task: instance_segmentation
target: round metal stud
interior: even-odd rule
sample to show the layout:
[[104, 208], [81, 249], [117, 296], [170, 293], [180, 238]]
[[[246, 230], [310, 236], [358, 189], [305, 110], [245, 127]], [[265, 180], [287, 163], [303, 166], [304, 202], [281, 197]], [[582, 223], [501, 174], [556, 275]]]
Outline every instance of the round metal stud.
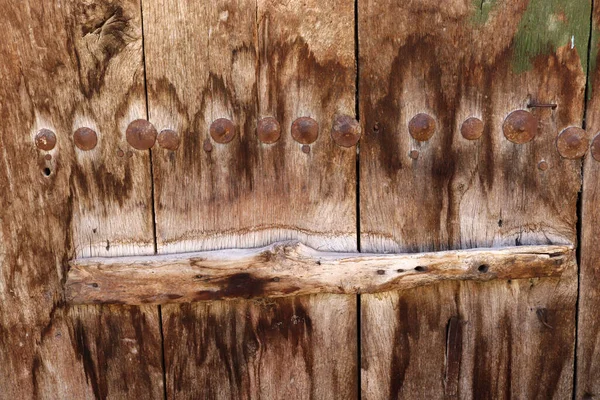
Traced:
[[475, 140], [479, 139], [482, 135], [484, 130], [484, 125], [482, 121], [478, 118], [474, 117], [471, 117], [464, 121], [460, 129], [462, 135], [465, 139], [470, 140]]
[[342, 147], [351, 147], [356, 145], [361, 136], [361, 127], [358, 121], [354, 118], [348, 115], [341, 115], [336, 118], [332, 127], [331, 136], [336, 144]]
[[45, 151], [50, 151], [55, 147], [57, 139], [55, 133], [49, 129], [43, 128], [36, 133], [35, 139], [35, 143], [38, 148]]
[[556, 146], [559, 153], [563, 158], [570, 159], [575, 159], [582, 158], [585, 154], [589, 146], [589, 140], [586, 131], [578, 127], [568, 127], [559, 134], [556, 141]]
[[178, 134], [176, 131], [169, 129], [163, 129], [158, 135], [157, 141], [160, 147], [169, 150], [173, 150], [171, 151], [177, 150], [180, 144], [180, 139]]
[[435, 120], [429, 115], [424, 113], [419, 113], [413, 117], [410, 121], [408, 125], [410, 135], [416, 140], [421, 142], [429, 140], [435, 132], [436, 126]]
[[503, 128], [504, 136], [510, 141], [517, 144], [523, 144], [529, 142], [536, 136], [538, 128], [538, 119], [529, 112], [524, 110], [517, 110], [510, 113], [506, 118], [503, 124]]
[[212, 152], [213, 146], [211, 142], [210, 139], [206, 138], [204, 141], [203, 146], [203, 150], [208, 153]]
[[600, 162], [600, 133], [598, 133], [593, 139], [590, 148], [590, 152], [592, 156], [595, 160]]
[[97, 135], [95, 131], [89, 128], [85, 127], [81, 127], [76, 130], [73, 135], [73, 139], [75, 144], [78, 149], [85, 151], [93, 150], [96, 146], [98, 141]]
[[234, 138], [235, 134], [235, 126], [231, 120], [224, 118], [219, 118], [212, 123], [210, 127], [210, 134], [214, 141], [221, 144], [225, 144], [230, 142]]
[[417, 160], [419, 157], [419, 151], [417, 150], [411, 150], [409, 153], [409, 157], [414, 160]]
[[310, 144], [316, 141], [318, 137], [319, 131], [319, 126], [317, 122], [313, 119], [309, 117], [300, 117], [294, 121], [291, 127], [291, 132], [292, 136], [298, 143], [305, 144]]
[[310, 153], [311, 149], [309, 145], [305, 144], [306, 145], [302, 145], [301, 149], [303, 153], [308, 154]]
[[544, 171], [548, 170], [549, 166], [547, 162], [548, 161], [542, 160], [538, 163], [538, 168], [539, 170]]
[[128, 143], [134, 148], [138, 150], [147, 150], [153, 147], [157, 137], [157, 130], [148, 120], [138, 119], [130, 123], [126, 130], [126, 138]]
[[257, 135], [259, 139], [262, 143], [268, 144], [272, 144], [278, 141], [281, 135], [281, 130], [279, 122], [273, 117], [265, 117], [258, 121], [257, 128]]

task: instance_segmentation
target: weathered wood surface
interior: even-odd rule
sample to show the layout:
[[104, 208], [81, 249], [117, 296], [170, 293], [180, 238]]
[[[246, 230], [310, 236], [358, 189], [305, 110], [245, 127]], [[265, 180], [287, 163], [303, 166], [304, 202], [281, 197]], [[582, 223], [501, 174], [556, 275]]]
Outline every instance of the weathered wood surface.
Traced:
[[[162, 377], [159, 324], [156, 307], [107, 307], [93, 306], [69, 307], [65, 305], [62, 286], [66, 277], [67, 260], [77, 257], [153, 254], [149, 163], [148, 154], [118, 157], [118, 149], [127, 150], [123, 131], [130, 118], [145, 117], [140, 9], [139, 1], [124, 0], [84, 2], [3, 1], [0, 23], [4, 37], [0, 44], [0, 185], [2, 189], [0, 215], [0, 399], [113, 398], [162, 398]], [[74, 147], [72, 132], [83, 125], [97, 131], [98, 141], [96, 148], [85, 152]], [[56, 147], [47, 151], [36, 148], [35, 135], [42, 128], [51, 129], [56, 135]]]
[[[354, 114], [355, 71], [354, 48], [354, 10], [352, 1], [317, 1], [281, 3], [277, 1], [191, 2], [150, 0], [143, 3], [144, 31], [150, 119], [159, 130], [174, 129], [182, 142], [177, 150], [156, 149], [153, 153], [158, 254], [218, 249], [256, 247], [283, 240], [296, 239], [321, 250], [356, 251], [355, 149], [336, 146], [328, 135], [335, 114]], [[356, 297], [326, 295], [307, 299], [277, 300], [277, 307], [258, 302], [163, 307], [164, 342], [168, 397], [212, 398], [247, 397], [281, 398], [292, 393], [311, 393], [315, 397], [356, 398]], [[321, 125], [318, 139], [302, 151], [302, 145], [292, 139], [289, 128], [296, 117], [312, 117]], [[260, 143], [255, 130], [260, 117], [274, 116], [281, 125], [281, 138], [274, 144]], [[210, 137], [209, 126], [218, 118], [229, 118], [235, 125], [235, 137], [227, 144], [218, 143]], [[251, 358], [243, 346], [249, 341], [256, 343]], [[331, 328], [338, 337], [330, 338]]]
[[592, 39], [590, 51], [590, 64], [588, 72], [588, 98], [585, 123], [588, 134], [592, 142], [591, 149], [597, 149], [588, 154], [584, 162], [581, 225], [579, 284], [577, 360], [577, 367], [575, 387], [575, 399], [592, 399], [600, 396], [600, 319], [597, 314], [600, 306], [600, 258], [598, 254], [598, 238], [600, 234], [600, 216], [599, 212], [600, 196], [600, 161], [600, 140], [594, 141], [600, 131], [600, 65], [599, 60], [600, 40], [600, 4], [596, 1], [593, 8], [592, 31]]
[[145, 304], [187, 303], [204, 300], [257, 298], [295, 296], [323, 293], [354, 294], [403, 290], [447, 280], [467, 280], [520, 279], [559, 276], [574, 256], [573, 246], [526, 246], [497, 249], [479, 249], [429, 253], [392, 255], [320, 252], [297, 242], [283, 242], [263, 248], [243, 250], [239, 249], [144, 257], [92, 258], [73, 260], [65, 286], [67, 300], [75, 304], [105, 303], [138, 305]]
[[[425, 0], [402, 2], [359, 0], [360, 113], [364, 131], [360, 154], [360, 207], [362, 251], [376, 252], [411, 252], [514, 245], [576, 243], [576, 199], [581, 183], [581, 161], [560, 158], [555, 143], [558, 132], [569, 126], [581, 126], [591, 1], [516, 0], [507, 2], [459, 0], [441, 3]], [[449, 282], [397, 293], [361, 296], [362, 395], [366, 398], [570, 398], [572, 391], [576, 292], [576, 265], [573, 259], [561, 278], [479, 283]], [[539, 120], [537, 137], [526, 144], [516, 144], [505, 139], [502, 129], [505, 116], [517, 109], [529, 110]], [[418, 112], [432, 115], [438, 128], [427, 142], [418, 142], [409, 136], [408, 123]], [[484, 126], [482, 138], [471, 141], [462, 137], [460, 127], [470, 117], [480, 118]], [[554, 104], [558, 107], [526, 107], [532, 104]]]

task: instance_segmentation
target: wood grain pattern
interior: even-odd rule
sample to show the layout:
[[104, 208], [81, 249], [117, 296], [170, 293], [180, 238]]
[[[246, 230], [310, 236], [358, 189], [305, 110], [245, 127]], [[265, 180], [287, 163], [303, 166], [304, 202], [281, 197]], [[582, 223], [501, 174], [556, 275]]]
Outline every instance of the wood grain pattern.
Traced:
[[[2, 188], [0, 218], [0, 398], [162, 398], [162, 375], [157, 311], [155, 307], [66, 307], [62, 290], [68, 261], [75, 256], [103, 256], [153, 253], [149, 163], [148, 154], [118, 158], [117, 149], [126, 150], [123, 132], [129, 118], [145, 115], [139, 2], [128, 0], [89, 2], [45, 2], [4, 0], [0, 18], [4, 39], [0, 44], [0, 162], [0, 184]], [[85, 152], [75, 149], [72, 139], [73, 130], [83, 125], [98, 132], [98, 146], [93, 150]], [[57, 140], [56, 147], [48, 152], [36, 149], [33, 138], [41, 127], [54, 130]]]
[[[278, 1], [192, 2], [144, 0], [143, 8], [150, 119], [159, 130], [167, 128], [177, 131], [182, 139], [178, 151], [159, 149], [153, 152], [158, 254], [217, 249], [255, 247], [282, 240], [298, 239], [314, 248], [349, 252], [356, 249], [355, 181], [355, 149], [337, 147], [328, 136], [335, 114], [354, 114], [354, 83], [353, 2], [316, 1], [283, 3]], [[234, 397], [278, 397], [287, 390], [308, 397], [305, 387], [322, 397], [354, 398], [356, 394], [356, 301], [354, 296], [322, 296], [309, 299], [277, 301], [277, 309], [287, 320], [272, 318], [270, 310], [244, 303], [163, 307], [168, 396], [223, 398]], [[320, 125], [320, 136], [306, 154], [290, 135], [291, 122], [302, 115], [314, 118]], [[256, 127], [259, 117], [274, 116], [282, 126], [281, 138], [274, 144], [263, 144], [257, 140]], [[254, 310], [245, 331], [262, 339], [254, 359], [240, 357], [240, 347], [247, 338], [237, 322], [246, 309]], [[236, 126], [235, 138], [227, 144], [216, 143], [209, 135], [209, 125], [218, 118], [229, 118]], [[278, 326], [291, 324], [297, 317], [309, 319], [311, 328], [293, 336]], [[309, 352], [322, 355], [323, 362], [307, 364], [298, 348], [300, 342]], [[327, 335], [331, 328], [340, 334], [334, 342]], [[264, 377], [261, 385], [255, 380], [238, 377]], [[205, 359], [205, 353], [217, 354], [219, 358]]]
[[[577, 365], [575, 388], [575, 399], [592, 399], [600, 396], [600, 320], [598, 316], [598, 306], [600, 302], [600, 291], [599, 287], [600, 279], [600, 259], [597, 252], [598, 236], [600, 232], [598, 225], [599, 220], [598, 207], [600, 200], [600, 165], [589, 152], [585, 159], [583, 175], [582, 212], [581, 227], [579, 289]], [[588, 78], [588, 98], [585, 123], [586, 130], [591, 139], [597, 136], [600, 131], [600, 80], [599, 45], [600, 7], [599, 2], [594, 2], [593, 9], [591, 51]]]
[[[576, 239], [576, 203], [581, 181], [581, 161], [561, 159], [555, 147], [556, 134], [568, 126], [581, 126], [590, 8], [590, 2], [522, 0], [506, 2], [457, 0], [443, 4], [427, 0], [401, 2], [360, 0], [359, 5], [360, 102], [363, 133], [360, 162], [361, 242], [363, 251], [411, 252], [512, 245], [574, 243]], [[451, 396], [462, 398], [569, 398], [572, 390], [575, 305], [577, 285], [575, 261], [561, 279], [481, 283], [446, 283], [399, 293], [362, 296], [362, 389], [365, 398], [414, 398]], [[530, 110], [539, 120], [537, 137], [527, 144], [513, 144], [502, 133], [503, 118], [516, 109]], [[408, 121], [419, 112], [432, 115], [438, 128], [429, 142], [416, 142], [408, 133]], [[461, 123], [472, 116], [484, 122], [484, 134], [479, 140], [469, 141], [460, 135]], [[447, 326], [455, 318], [465, 322], [460, 343], [447, 348]], [[443, 366], [449, 351], [461, 352], [447, 359], [459, 360], [459, 375]], [[557, 108], [527, 108], [535, 103], [557, 104]], [[537, 165], [543, 160], [549, 168], [542, 170]], [[561, 356], [545, 358], [550, 351]]]
[[433, 253], [386, 255], [347, 253], [319, 252], [297, 242], [283, 242], [262, 248], [246, 250], [236, 249], [157, 256], [139, 257], [89, 258], [72, 261], [65, 286], [67, 300], [74, 304], [88, 304], [101, 303], [137, 305], [151, 303], [155, 304], [184, 303], [206, 300], [282, 297], [326, 293], [349, 294], [372, 293], [408, 289], [448, 280], [470, 280], [487, 281], [495, 279], [518, 279], [560, 276], [574, 254], [573, 246], [524, 246], [494, 249], [463, 250]]

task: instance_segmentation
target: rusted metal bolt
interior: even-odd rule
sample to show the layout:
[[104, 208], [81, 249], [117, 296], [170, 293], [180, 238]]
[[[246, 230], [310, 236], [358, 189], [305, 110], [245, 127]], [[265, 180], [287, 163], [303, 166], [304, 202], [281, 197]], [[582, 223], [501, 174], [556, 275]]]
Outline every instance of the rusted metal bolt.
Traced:
[[484, 130], [484, 125], [482, 121], [478, 118], [474, 117], [471, 117], [464, 121], [460, 129], [462, 135], [465, 139], [470, 140], [475, 140], [479, 139], [482, 135]]
[[35, 137], [35, 145], [40, 149], [46, 151], [50, 151], [55, 147], [56, 143], [56, 136], [54, 132], [48, 129], [44, 128], [38, 131]]
[[409, 153], [409, 157], [414, 160], [417, 160], [419, 157], [419, 151], [417, 150], [411, 150]]
[[212, 151], [213, 147], [211, 142], [210, 139], [206, 138], [204, 141], [203, 146], [203, 150], [208, 153], [209, 153]]
[[529, 112], [524, 110], [517, 110], [510, 113], [506, 118], [503, 124], [503, 128], [504, 136], [510, 141], [517, 144], [523, 144], [529, 142], [536, 136], [538, 128], [538, 119]]
[[563, 158], [570, 159], [575, 159], [582, 158], [585, 154], [589, 146], [589, 140], [586, 131], [578, 127], [568, 127], [559, 134], [556, 141], [556, 146], [559, 153]]
[[596, 135], [592, 141], [590, 148], [590, 152], [592, 156], [595, 160], [600, 162], [600, 133]]
[[361, 127], [358, 121], [354, 118], [348, 115], [341, 115], [334, 120], [331, 133], [331, 136], [336, 144], [342, 147], [351, 147], [356, 145], [361, 136]]
[[50, 161], [52, 159], [52, 155], [50, 154], [46, 154], [44, 158], [46, 159], [44, 160]]
[[78, 149], [85, 151], [93, 150], [96, 146], [98, 141], [97, 135], [95, 131], [89, 128], [85, 127], [81, 127], [76, 130], [73, 135], [73, 139], [75, 144]]
[[157, 130], [151, 123], [143, 119], [137, 119], [130, 123], [126, 130], [126, 138], [128, 143], [134, 148], [140, 150], [147, 150], [153, 147], [157, 137]]
[[310, 146], [305, 144], [301, 148], [302, 152], [306, 154], [309, 154], [311, 149], [310, 150]]
[[319, 126], [317, 122], [313, 119], [309, 117], [300, 117], [294, 121], [291, 127], [291, 132], [292, 136], [298, 143], [305, 144], [310, 144], [316, 141], [318, 137], [319, 131]]
[[234, 138], [235, 134], [235, 126], [231, 120], [224, 118], [219, 118], [212, 123], [209, 130], [210, 134], [214, 141], [221, 144], [225, 144], [230, 142]]
[[549, 167], [548, 163], [544, 160], [541, 160], [538, 164], [538, 169], [542, 171], [546, 171]]
[[279, 122], [273, 117], [267, 117], [260, 119], [257, 125], [257, 135], [259, 139], [262, 143], [268, 144], [272, 144], [278, 141], [281, 134], [281, 130]]
[[158, 135], [157, 139], [160, 147], [169, 150], [177, 150], [180, 144], [180, 139], [178, 134], [176, 131], [169, 129], [163, 129]]
[[419, 113], [413, 117], [410, 121], [408, 125], [410, 135], [417, 141], [427, 141], [432, 137], [435, 132], [436, 127], [436, 123], [434, 119], [429, 115], [424, 113]]

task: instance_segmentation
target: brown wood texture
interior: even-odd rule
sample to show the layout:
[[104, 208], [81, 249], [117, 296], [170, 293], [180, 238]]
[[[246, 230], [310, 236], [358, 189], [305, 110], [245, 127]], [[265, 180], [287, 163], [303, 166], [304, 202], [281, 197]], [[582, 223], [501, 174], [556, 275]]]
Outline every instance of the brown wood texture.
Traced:
[[[600, 258], [598, 254], [598, 238], [600, 234], [598, 205], [600, 201], [600, 164], [590, 152], [585, 159], [583, 177], [582, 209], [580, 255], [578, 327], [576, 388], [575, 399], [592, 399], [600, 396], [600, 318], [598, 318], [598, 308], [600, 304]], [[600, 77], [599, 50], [600, 4], [595, 0], [593, 7], [592, 32], [592, 39], [590, 51], [590, 66], [588, 72], [588, 99], [586, 113], [586, 130], [592, 141], [600, 131]], [[596, 140], [591, 146], [600, 149]], [[594, 153], [599, 160], [598, 153]]]
[[72, 261], [65, 286], [67, 300], [74, 304], [88, 304], [101, 303], [139, 305], [148, 304], [186, 303], [207, 300], [283, 297], [326, 293], [349, 294], [373, 293], [408, 289], [449, 280], [464, 280], [487, 281], [495, 279], [521, 279], [560, 276], [573, 258], [575, 249], [571, 246], [523, 246], [495, 249], [466, 250], [398, 255], [320, 252], [299, 243], [291, 241], [278, 243], [264, 248], [244, 250], [233, 249], [159, 256], [136, 257], [89, 258]]
[[[117, 150], [127, 151], [123, 130], [131, 118], [145, 116], [140, 8], [139, 1], [49, 2], [3, 1], [0, 22], [4, 37], [0, 44], [0, 185], [2, 189], [0, 218], [0, 399], [113, 398], [162, 398], [162, 378], [159, 323], [156, 307], [65, 306], [62, 284], [66, 278], [67, 261], [72, 257], [153, 254], [149, 159], [147, 154], [136, 153], [131, 157], [118, 157]], [[82, 125], [94, 129], [98, 136], [97, 148], [85, 152], [74, 147], [73, 132]], [[36, 148], [35, 135], [42, 128], [51, 129], [56, 135], [56, 146], [49, 152]]]
[[[277, 1], [191, 2], [150, 0], [143, 3], [144, 32], [150, 119], [159, 130], [174, 129], [181, 137], [179, 150], [156, 149], [153, 153], [158, 254], [228, 248], [256, 247], [283, 240], [295, 239], [322, 250], [352, 251], [356, 249], [355, 174], [356, 148], [338, 148], [328, 136], [335, 114], [354, 114], [355, 73], [353, 1], [315, 1], [282, 3]], [[279, 398], [300, 393], [325, 398], [352, 398], [357, 396], [356, 296], [322, 295], [315, 297], [264, 302], [221, 303], [163, 307], [164, 343], [168, 397], [212, 398], [247, 397]], [[298, 117], [311, 117], [321, 125], [317, 142], [305, 147], [291, 139], [290, 124]], [[259, 143], [256, 132], [258, 118], [274, 116], [281, 124], [281, 138], [274, 144]], [[235, 135], [228, 144], [217, 143], [209, 134], [209, 125], [218, 118], [229, 118], [235, 126]]]
[[[450, 1], [443, 4], [427, 0], [404, 2], [360, 0], [359, 4], [360, 112], [364, 135], [360, 147], [360, 193], [361, 243], [363, 252], [412, 252], [511, 245], [576, 243], [576, 200], [581, 181], [581, 161], [561, 159], [554, 144], [559, 131], [569, 126], [582, 126], [590, 1]], [[499, 282], [449, 282], [407, 291], [361, 297], [362, 394], [364, 398], [570, 398], [572, 391], [575, 334], [576, 264], [573, 258], [563, 277]], [[505, 116], [517, 109], [529, 110], [539, 119], [537, 135], [530, 143], [516, 144], [505, 139], [502, 129]], [[418, 112], [432, 115], [437, 127], [431, 139], [420, 143], [410, 137], [407, 124]], [[483, 137], [472, 142], [461, 135], [461, 124], [472, 116], [484, 121]], [[526, 107], [532, 104], [558, 104], [554, 107]]]

